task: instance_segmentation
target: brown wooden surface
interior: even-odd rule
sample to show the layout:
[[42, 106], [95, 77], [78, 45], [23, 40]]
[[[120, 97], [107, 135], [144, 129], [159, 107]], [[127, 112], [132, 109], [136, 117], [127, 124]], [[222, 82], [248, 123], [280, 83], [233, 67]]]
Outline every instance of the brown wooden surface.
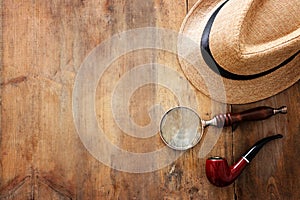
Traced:
[[[170, 29], [178, 31], [187, 11], [196, 1], [172, 1], [168, 0], [128, 1], [93, 0], [83, 1], [76, 0], [32, 1], [26, 0], [13, 2], [8, 0], [2, 0], [1, 5], [2, 12], [1, 75], [1, 100], [0, 199], [236, 199], [300, 199], [299, 188], [299, 132], [299, 83], [278, 95], [260, 102], [244, 105], [226, 106], [226, 110], [237, 112], [260, 105], [277, 107], [288, 105], [288, 114], [275, 116], [262, 122], [253, 122], [241, 124], [233, 131], [229, 128], [223, 129], [222, 134], [211, 152], [204, 158], [198, 156], [202, 143], [183, 154], [180, 158], [164, 168], [149, 173], [131, 173], [119, 171], [103, 164], [90, 155], [78, 137], [74, 124], [72, 109], [72, 92], [76, 75], [83, 60], [97, 45], [114, 35], [130, 29], [150, 26]], [[132, 152], [148, 152], [164, 147], [158, 135], [145, 139], [131, 137], [122, 132], [116, 125], [111, 112], [111, 93], [121, 77], [136, 66], [147, 63], [158, 63], [171, 67], [183, 77], [175, 54], [160, 50], [145, 49], [132, 52], [122, 56], [112, 63], [99, 82], [96, 92], [96, 112], [98, 121], [113, 144]], [[210, 184], [205, 177], [205, 158], [215, 155], [226, 157], [229, 163], [233, 163], [252, 144], [263, 137], [282, 132], [284, 138], [265, 147], [245, 170], [239, 179], [231, 186], [224, 188], [217, 188]], [[138, 89], [130, 99], [130, 115], [137, 124], [146, 125], [151, 121], [146, 110], [158, 102], [166, 109], [178, 105], [176, 98], [168, 89], [150, 83]], [[195, 90], [194, 91], [201, 105], [198, 110], [201, 117], [208, 119], [218, 112], [224, 105], [212, 101]], [[149, 71], [148, 76], [160, 79], [155, 71]], [[158, 163], [167, 158], [166, 155], [156, 159]], [[213, 128], [206, 131], [213, 134]]]

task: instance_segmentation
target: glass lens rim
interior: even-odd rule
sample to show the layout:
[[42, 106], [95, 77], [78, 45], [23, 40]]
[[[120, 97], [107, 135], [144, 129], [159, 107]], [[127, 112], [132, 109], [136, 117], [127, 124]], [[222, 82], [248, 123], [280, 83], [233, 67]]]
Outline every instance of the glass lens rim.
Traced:
[[[193, 147], [198, 143], [202, 136], [203, 132], [203, 128], [201, 123], [201, 119], [197, 113], [197, 112], [192, 109], [188, 107], [181, 106], [177, 106], [170, 109], [164, 114], [160, 122], [160, 128], [159, 133], [160, 131], [160, 136], [164, 143], [169, 147], [176, 150], [185, 150], [189, 149]], [[200, 127], [197, 130], [197, 134], [194, 134], [195, 136], [188, 145], [182, 146], [177, 146], [173, 144], [166, 140], [166, 139], [164, 136], [163, 127], [164, 123], [170, 112], [172, 112], [176, 110], [180, 110], [183, 109], [187, 110], [192, 113], [198, 118]], [[200, 128], [200, 132], [199, 130]]]

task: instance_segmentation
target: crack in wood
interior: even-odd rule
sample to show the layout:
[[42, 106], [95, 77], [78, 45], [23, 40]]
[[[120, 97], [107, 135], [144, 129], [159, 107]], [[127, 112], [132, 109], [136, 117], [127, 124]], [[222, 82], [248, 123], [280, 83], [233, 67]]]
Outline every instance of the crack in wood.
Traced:
[[186, 0], [185, 4], [186, 2], [186, 13], [190, 12], [189, 11], [189, 0]]
[[29, 187], [31, 199], [37, 199], [36, 195], [38, 190], [39, 190], [40, 185], [42, 184], [49, 188], [55, 193], [62, 197], [66, 198], [67, 199], [74, 199], [74, 195], [64, 186], [60, 184], [53, 181], [50, 177], [46, 176], [40, 176], [37, 170], [32, 170], [31, 174], [28, 175], [21, 178], [21, 176], [16, 177], [6, 185], [1, 188], [0, 189], [0, 199], [9, 199], [13, 198], [18, 195], [18, 191], [28, 183]]
[[52, 179], [46, 176], [39, 178], [39, 182], [45, 185], [50, 188], [55, 192], [61, 196], [65, 197], [69, 199], [74, 199], [73, 196], [74, 196], [67, 188], [62, 185], [51, 180]]
[[22, 187], [31, 177], [30, 175], [22, 178], [18, 176], [16, 177], [5, 186], [0, 189], [0, 199], [9, 198], [13, 196], [18, 190], [18, 189], [22, 188]]
[[27, 76], [22, 76], [24, 75], [20, 76], [19, 76], [8, 80], [8, 81], [1, 83], [1, 86], [10, 85], [15, 85], [23, 82], [27, 80]]

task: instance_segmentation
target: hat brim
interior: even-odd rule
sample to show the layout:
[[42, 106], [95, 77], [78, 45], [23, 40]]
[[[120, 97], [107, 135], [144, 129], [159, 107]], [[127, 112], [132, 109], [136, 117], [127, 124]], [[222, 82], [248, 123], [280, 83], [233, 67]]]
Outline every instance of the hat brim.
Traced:
[[[178, 59], [181, 67], [185, 75], [192, 84], [202, 93], [217, 101], [230, 104], [243, 104], [258, 101], [275, 95], [289, 87], [298, 81], [300, 76], [300, 72], [299, 68], [300, 62], [300, 55], [298, 54], [286, 62], [280, 67], [264, 75], [249, 79], [243, 80], [239, 80], [227, 78], [216, 72], [218, 70], [212, 70], [211, 66], [207, 65], [201, 53], [200, 49], [201, 37], [208, 21], [210, 17], [217, 8], [227, 0], [200, 0], [194, 5], [185, 18], [180, 29], [180, 33], [194, 41], [196, 45], [192, 48], [187, 46], [182, 39], [178, 39], [178, 50], [180, 55], [184, 54], [189, 56], [189, 60], [181, 56]], [[188, 62], [193, 58], [193, 62]]]

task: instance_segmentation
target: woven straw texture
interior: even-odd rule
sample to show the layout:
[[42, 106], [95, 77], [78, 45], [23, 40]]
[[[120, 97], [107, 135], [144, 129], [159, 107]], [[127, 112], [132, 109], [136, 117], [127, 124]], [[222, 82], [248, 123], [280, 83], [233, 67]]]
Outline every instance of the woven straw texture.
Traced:
[[292, 58], [279, 68], [265, 75], [255, 78], [247, 80], [236, 80], [223, 77], [213, 71], [207, 65], [203, 59], [200, 50], [200, 44], [202, 34], [208, 20], [212, 14], [225, 1], [199, 0], [190, 11], [183, 22], [180, 32], [194, 41], [199, 46], [194, 48], [190, 48], [185, 45], [182, 40], [178, 40], [178, 50], [184, 53], [196, 61], [190, 64], [183, 58], [179, 57], [179, 61], [186, 76], [196, 88], [206, 95], [217, 101], [233, 104], [243, 104], [258, 101], [274, 95], [289, 87], [299, 80], [300, 76], [300, 57], [299, 53], [300, 47], [300, 16], [298, 12], [300, 9], [300, 1], [296, 0], [285, 1], [275, 0], [245, 0], [241, 2], [238, 0], [230, 0], [221, 8], [214, 21], [210, 32], [209, 41], [210, 50], [215, 61], [224, 69], [232, 73], [240, 75], [255, 75], [272, 69], [285, 62], [288, 58]]

